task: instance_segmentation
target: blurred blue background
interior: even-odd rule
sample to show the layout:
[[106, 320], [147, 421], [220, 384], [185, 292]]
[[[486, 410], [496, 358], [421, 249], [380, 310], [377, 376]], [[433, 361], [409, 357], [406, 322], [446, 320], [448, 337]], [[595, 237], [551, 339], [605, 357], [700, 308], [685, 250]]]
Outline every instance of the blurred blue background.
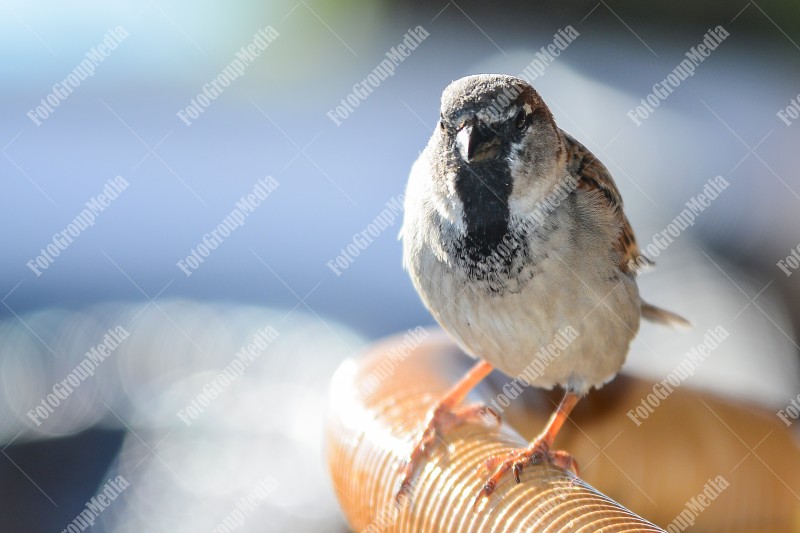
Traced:
[[[288, 1], [269, 2], [4, 2], [0, 7], [0, 179], [0, 214], [5, 246], [0, 261], [2, 395], [0, 399], [0, 508], [8, 531], [48, 531], [65, 529], [109, 478], [122, 474], [132, 485], [97, 518], [97, 531], [211, 531], [265, 477], [278, 483], [247, 515], [241, 530], [345, 531], [326, 479], [319, 449], [325, 385], [338, 363], [378, 337], [431, 322], [401, 267], [400, 215], [338, 274], [328, 266], [404, 189], [407, 173], [437, 121], [440, 91], [455, 78], [479, 72], [521, 73], [560, 30], [571, 24], [580, 34], [533, 82], [562, 126], [592, 149], [614, 174], [640, 242], [647, 245], [712, 178], [721, 174], [731, 185], [656, 259], [660, 267], [640, 280], [645, 298], [691, 317], [697, 332], [682, 337], [646, 326], [631, 353], [629, 371], [654, 378], [665, 375], [707, 328], [721, 324], [736, 336], [722, 354], [709, 358], [690, 384], [776, 410], [798, 394], [799, 274], [787, 275], [776, 265], [800, 245], [800, 183], [796, 157], [800, 126], [777, 116], [800, 94], [800, 8], [792, 2], [678, 2], [641, 5], [633, 1], [487, 5], [475, 1], [433, 3]], [[195, 425], [188, 426], [175, 415], [267, 323], [281, 334]], [[111, 328], [121, 325], [132, 335], [39, 427], [27, 415]], [[731, 35], [638, 126], [626, 115], [718, 24]], [[338, 125], [327, 115], [418, 25], [430, 35]], [[27, 267], [116, 175], [130, 185], [39, 274]], [[267, 176], [278, 187], [187, 276], [177, 265]], [[266, 27], [276, 37], [190, 124], [176, 116]], [[28, 115], [118, 26], [128, 35], [38, 125]]]

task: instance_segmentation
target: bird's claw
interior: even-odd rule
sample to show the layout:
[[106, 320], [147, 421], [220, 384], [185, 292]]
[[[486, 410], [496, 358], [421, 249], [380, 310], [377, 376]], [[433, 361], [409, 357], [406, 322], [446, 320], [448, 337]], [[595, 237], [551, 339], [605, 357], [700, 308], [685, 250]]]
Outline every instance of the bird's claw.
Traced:
[[576, 461], [570, 454], [564, 451], [551, 451], [547, 442], [538, 439], [528, 448], [514, 450], [503, 456], [493, 456], [485, 461], [484, 467], [491, 475], [476, 497], [473, 506], [473, 510], [477, 509], [482, 500], [489, 497], [495, 490], [504, 475], [511, 469], [515, 481], [520, 484], [522, 471], [526, 466], [549, 462], [565, 470], [571, 471], [577, 475], [578, 470]]
[[397, 503], [401, 502], [403, 496], [410, 497], [413, 481], [413, 477], [423, 455], [428, 457], [438, 434], [442, 435], [466, 423], [478, 423], [494, 426], [500, 424], [500, 416], [493, 408], [478, 404], [474, 404], [452, 408], [446, 405], [440, 405], [430, 411], [423, 430], [405, 460], [401, 462], [398, 469], [402, 476], [395, 498]]

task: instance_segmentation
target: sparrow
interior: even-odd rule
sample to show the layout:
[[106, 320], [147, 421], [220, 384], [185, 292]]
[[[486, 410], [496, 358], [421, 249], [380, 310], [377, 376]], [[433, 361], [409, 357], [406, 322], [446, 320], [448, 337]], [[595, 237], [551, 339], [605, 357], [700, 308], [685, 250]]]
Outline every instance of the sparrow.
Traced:
[[[401, 466], [398, 498], [409, 488], [416, 468], [436, 437], [464, 423], [486, 421], [486, 411], [483, 405], [461, 405], [468, 393], [495, 368], [510, 376], [525, 376], [532, 386], [543, 388], [562, 387], [565, 395], [541, 433], [526, 447], [486, 461], [490, 476], [475, 499], [475, 505], [492, 493], [506, 472], [512, 471], [517, 482], [524, 466], [547, 461], [577, 472], [577, 463], [568, 453], [552, 449], [555, 438], [580, 397], [613, 379], [622, 366], [642, 318], [672, 326], [689, 325], [685, 318], [642, 301], [636, 279], [638, 271], [651, 263], [640, 253], [619, 192], [608, 170], [588, 149], [556, 125], [551, 111], [533, 87], [518, 77], [496, 74], [479, 74], [453, 81], [442, 93], [440, 120], [428, 143], [411, 169], [404, 200], [403, 264], [427, 309], [464, 351], [480, 361], [432, 407]], [[556, 357], [537, 362], [535, 373], [530, 370], [536, 354], [568, 327], [577, 334]]]

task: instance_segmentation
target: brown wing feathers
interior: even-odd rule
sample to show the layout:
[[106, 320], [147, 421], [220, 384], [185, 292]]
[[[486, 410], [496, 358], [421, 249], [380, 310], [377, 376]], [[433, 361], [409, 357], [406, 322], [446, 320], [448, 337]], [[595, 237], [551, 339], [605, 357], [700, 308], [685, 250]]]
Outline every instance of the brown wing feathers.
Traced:
[[[614, 212], [619, 223], [619, 236], [614, 246], [619, 255], [619, 266], [622, 271], [634, 276], [640, 268], [654, 264], [650, 260], [643, 256], [637, 244], [633, 230], [623, 210], [623, 203], [620, 194], [607, 169], [591, 152], [568, 134], [564, 133], [566, 141], [568, 168], [572, 169], [579, 178], [578, 187], [587, 190], [592, 190], [600, 192]], [[642, 316], [648, 320], [676, 327], [689, 327], [690, 323], [679, 315], [642, 301], [641, 306]]]
[[615, 243], [615, 248], [619, 254], [619, 268], [626, 273], [635, 274], [640, 267], [652, 263], [640, 253], [633, 230], [623, 210], [623, 204], [621, 196], [607, 169], [589, 150], [569, 135], [564, 133], [567, 151], [567, 165], [574, 169], [579, 178], [578, 187], [587, 190], [594, 190], [600, 192], [613, 209], [619, 223], [620, 232], [618, 239]]

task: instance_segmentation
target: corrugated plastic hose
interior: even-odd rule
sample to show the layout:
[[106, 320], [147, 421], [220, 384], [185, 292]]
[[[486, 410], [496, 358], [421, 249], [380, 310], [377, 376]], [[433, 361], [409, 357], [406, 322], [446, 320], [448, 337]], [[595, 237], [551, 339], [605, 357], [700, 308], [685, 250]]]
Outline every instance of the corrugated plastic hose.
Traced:
[[548, 463], [524, 468], [519, 485], [509, 473], [480, 510], [472, 511], [473, 501], [488, 476], [483, 467], [485, 459], [514, 447], [524, 447], [529, 443], [507, 426], [495, 427], [473, 424], [458, 428], [438, 442], [420, 468], [409, 499], [396, 504], [395, 495], [399, 480], [397, 468], [428, 410], [453, 382], [453, 359], [422, 354], [420, 350], [392, 351], [385, 345], [375, 347], [364, 359], [346, 361], [338, 370], [332, 382], [326, 440], [328, 465], [337, 496], [353, 531], [384, 532], [554, 532], [558, 531], [603, 532], [649, 532], [662, 530], [599, 492], [574, 475]]

